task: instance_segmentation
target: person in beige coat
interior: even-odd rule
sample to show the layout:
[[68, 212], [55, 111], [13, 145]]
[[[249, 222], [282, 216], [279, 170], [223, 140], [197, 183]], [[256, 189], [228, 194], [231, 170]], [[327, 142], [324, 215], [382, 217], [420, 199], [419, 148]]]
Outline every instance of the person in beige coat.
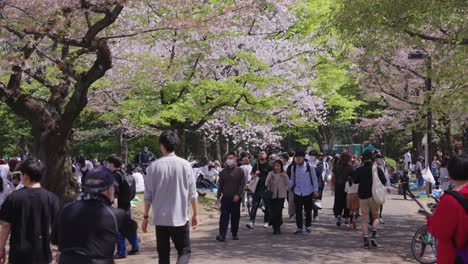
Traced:
[[270, 172], [267, 177], [265, 185], [268, 189], [268, 193], [270, 197], [270, 225], [272, 225], [274, 230], [273, 235], [281, 234], [282, 217], [282, 213], [283, 207], [287, 193], [290, 188], [289, 178], [283, 169], [283, 164], [281, 160], [276, 160], [274, 163], [274, 171]]

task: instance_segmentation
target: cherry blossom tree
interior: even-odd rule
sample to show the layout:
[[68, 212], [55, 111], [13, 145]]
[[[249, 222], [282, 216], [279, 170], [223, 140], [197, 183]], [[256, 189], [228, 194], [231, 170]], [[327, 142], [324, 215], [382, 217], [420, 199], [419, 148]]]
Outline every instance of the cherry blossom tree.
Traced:
[[1, 70], [0, 98], [18, 115], [28, 120], [31, 125], [34, 142], [33, 154], [45, 164], [47, 169], [43, 181], [45, 187], [63, 197], [74, 197], [77, 186], [73, 179], [70, 166], [66, 159], [70, 144], [69, 140], [72, 136], [73, 123], [87, 103], [87, 94], [90, 87], [112, 67], [112, 55], [108, 40], [104, 37], [103, 32], [114, 24], [124, 7], [125, 1], [58, 1], [48, 0], [10, 1], [0, 1]]

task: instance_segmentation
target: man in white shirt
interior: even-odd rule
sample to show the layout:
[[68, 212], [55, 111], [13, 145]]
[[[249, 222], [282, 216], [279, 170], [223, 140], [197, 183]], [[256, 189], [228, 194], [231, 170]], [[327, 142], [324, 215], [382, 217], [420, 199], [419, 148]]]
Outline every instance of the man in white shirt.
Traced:
[[83, 183], [84, 181], [83, 177], [86, 177], [87, 173], [93, 170], [95, 168], [94, 167], [91, 161], [82, 156], [80, 156], [77, 160], [77, 162], [75, 166], [75, 176], [77, 180], [77, 182], [81, 185], [82, 181]]
[[150, 208], [153, 209], [151, 220], [152, 225], [156, 226], [157, 249], [159, 257], [159, 263], [170, 263], [170, 239], [172, 240], [178, 253], [178, 264], [184, 264], [189, 263], [191, 252], [189, 232], [190, 228], [189, 221], [189, 201], [192, 208], [192, 226], [196, 226], [198, 222], [197, 217], [197, 199], [198, 195], [192, 169], [190, 163], [186, 160], [175, 155], [175, 150], [180, 143], [180, 141], [176, 133], [172, 131], [164, 131], [160, 136], [160, 146], [163, 157], [152, 163], [148, 169], [148, 173], [145, 182], [145, 195], [144, 193], [145, 205], [142, 227], [142, 231], [146, 233], [147, 229]]
[[408, 170], [410, 169], [410, 165], [412, 160], [412, 157], [409, 149], [404, 155], [404, 160]]

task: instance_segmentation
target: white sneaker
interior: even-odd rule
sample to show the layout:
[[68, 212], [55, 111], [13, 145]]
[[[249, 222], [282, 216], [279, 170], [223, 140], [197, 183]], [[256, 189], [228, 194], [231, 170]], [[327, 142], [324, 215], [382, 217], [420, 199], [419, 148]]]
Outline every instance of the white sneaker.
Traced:
[[254, 228], [254, 224], [252, 221], [250, 222], [246, 225], [247, 228], [252, 229]]
[[319, 209], [322, 209], [322, 205], [321, 200], [315, 200], [314, 202], [315, 206]]
[[269, 226], [269, 223], [265, 223], [263, 227], [266, 228], [270, 227]]
[[318, 216], [313, 218], [313, 222], [319, 222], [319, 217]]
[[380, 218], [379, 221], [379, 223], [383, 225], [384, 223], [385, 225], [385, 223], [383, 218]]

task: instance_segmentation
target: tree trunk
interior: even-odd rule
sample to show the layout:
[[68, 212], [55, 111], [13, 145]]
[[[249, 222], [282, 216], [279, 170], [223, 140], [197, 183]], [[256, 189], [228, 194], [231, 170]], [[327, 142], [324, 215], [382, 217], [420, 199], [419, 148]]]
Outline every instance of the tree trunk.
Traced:
[[422, 143], [423, 135], [419, 126], [416, 126], [418, 127], [412, 129], [412, 141], [413, 145], [412, 150], [412, 163], [416, 163], [416, 160], [421, 156], [422, 152]]
[[119, 155], [121, 159], [122, 159], [124, 164], [128, 164], [128, 139], [127, 135], [126, 130], [124, 127], [120, 127], [117, 131], [117, 136], [119, 147]]
[[462, 139], [462, 149], [465, 154], [468, 154], [468, 124], [464, 124], [463, 126], [462, 124], [462, 134], [463, 132]]
[[178, 129], [177, 132], [178, 135], [180, 140], [180, 144], [177, 151], [178, 156], [185, 158], [186, 156], [186, 131], [182, 129]]
[[222, 157], [221, 143], [220, 140], [221, 142], [221, 137], [218, 137], [218, 140], [216, 140], [216, 152], [215, 150], [216, 154], [216, 160], [220, 161], [221, 163]]
[[72, 172], [72, 167], [70, 161], [68, 160], [70, 148], [70, 137], [64, 137], [52, 129], [46, 129], [39, 134], [33, 132], [35, 140], [34, 153], [39, 160], [44, 163], [46, 170], [41, 182], [42, 186], [62, 198], [62, 202], [68, 202], [74, 199], [77, 195], [79, 191], [79, 186]]
[[200, 154], [199, 152], [200, 157], [203, 157], [210, 158], [212, 157], [208, 157], [207, 145], [207, 141], [205, 136], [201, 133], [199, 133], [200, 137]]

